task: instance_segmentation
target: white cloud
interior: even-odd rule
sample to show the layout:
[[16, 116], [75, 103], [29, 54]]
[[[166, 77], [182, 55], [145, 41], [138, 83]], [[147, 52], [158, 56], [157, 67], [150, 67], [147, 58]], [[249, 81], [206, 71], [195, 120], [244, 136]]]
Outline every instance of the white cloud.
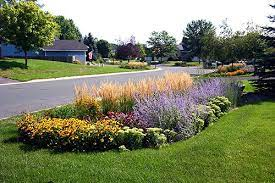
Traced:
[[145, 42], [152, 31], [157, 31], [166, 30], [180, 41], [182, 36], [182, 32], [187, 23], [195, 19], [206, 19], [211, 21], [218, 26], [224, 18], [228, 18], [230, 25], [235, 29], [240, 29], [245, 22], [252, 20], [254, 23], [262, 25], [268, 24], [268, 20], [266, 17], [272, 13], [272, 9], [267, 5], [275, 2], [272, 0], [192, 0], [107, 0], [80, 0], [76, 1], [60, 0], [55, 1], [51, 0], [41, 0], [45, 6], [44, 8], [55, 15], [64, 15], [65, 17], [72, 18], [80, 29], [83, 35], [90, 32], [97, 37], [105, 39], [114, 42], [117, 38], [125, 39], [133, 35], [136, 37], [137, 41]]

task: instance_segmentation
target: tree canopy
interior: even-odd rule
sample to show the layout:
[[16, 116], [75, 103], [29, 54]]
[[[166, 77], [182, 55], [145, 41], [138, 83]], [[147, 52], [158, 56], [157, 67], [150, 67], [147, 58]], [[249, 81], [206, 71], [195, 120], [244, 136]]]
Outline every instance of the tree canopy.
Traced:
[[36, 50], [44, 46], [52, 44], [55, 38], [58, 33], [58, 26], [54, 20], [54, 17], [48, 13], [41, 10], [41, 8], [33, 2], [21, 2], [11, 5], [4, 5], [0, 10], [0, 35], [5, 42], [13, 44], [18, 48], [22, 50], [25, 54], [25, 64], [27, 67], [27, 51]]
[[175, 56], [177, 52], [176, 41], [176, 39], [172, 36], [167, 33], [169, 32], [163, 31], [159, 32], [153, 31], [155, 32], [152, 32], [147, 43], [152, 47], [152, 53], [156, 56], [161, 58], [161, 62], [162, 60], [162, 58], [168, 56]]
[[63, 16], [57, 16], [55, 19], [55, 20], [60, 27], [60, 32], [59, 39], [64, 40], [81, 40], [82, 38], [82, 36], [78, 28], [75, 24], [72, 19], [67, 19]]
[[192, 57], [197, 56], [201, 58], [203, 58], [204, 54], [203, 52], [204, 42], [205, 44], [204, 40], [205, 36], [209, 36], [207, 37], [214, 36], [215, 34], [215, 28], [211, 22], [204, 20], [198, 20], [194, 21], [190, 22], [192, 23], [187, 24], [186, 30], [183, 31], [183, 38], [182, 42], [186, 45], [190, 52], [190, 56]]
[[138, 45], [136, 44], [135, 37], [133, 36], [131, 36], [130, 40], [125, 42], [123, 41], [119, 41], [119, 43], [116, 49], [116, 57], [119, 59], [128, 60], [133, 59], [139, 57], [140, 57], [140, 51]]
[[97, 41], [96, 46], [97, 44], [98, 53], [102, 56], [100, 57], [107, 58], [111, 55], [110, 54], [111, 50], [110, 45], [108, 41], [104, 40], [100, 39], [102, 40]]

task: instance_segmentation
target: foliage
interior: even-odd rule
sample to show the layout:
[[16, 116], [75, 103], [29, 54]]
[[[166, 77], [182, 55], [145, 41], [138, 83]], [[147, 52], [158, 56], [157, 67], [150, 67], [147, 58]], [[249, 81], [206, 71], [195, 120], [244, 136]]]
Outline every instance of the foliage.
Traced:
[[187, 24], [186, 30], [182, 33], [184, 33], [184, 36], [182, 42], [187, 45], [188, 50], [191, 51], [191, 57], [198, 56], [201, 58], [204, 58], [203, 47], [205, 47], [206, 42], [206, 38], [210, 39], [211, 36], [212, 38], [215, 34], [215, 28], [212, 23], [205, 20], [197, 20], [195, 21], [190, 22], [192, 23]]
[[118, 112], [108, 112], [106, 117], [104, 118], [111, 119], [112, 119], [119, 122], [125, 126], [132, 128], [136, 127], [145, 129], [144, 127], [140, 126], [139, 127], [138, 121], [134, 115], [133, 112], [126, 113]]
[[166, 129], [167, 130], [163, 130], [163, 133], [166, 137], [168, 143], [172, 143], [177, 141], [176, 137], [177, 135], [177, 133], [176, 132], [172, 130]]
[[[114, 112], [129, 112], [133, 110], [133, 106], [135, 103], [135, 97], [141, 98], [145, 98], [152, 95], [157, 92], [166, 91], [168, 88], [176, 92], [183, 92], [192, 86], [193, 82], [191, 76], [187, 74], [183, 73], [167, 73], [163, 76], [158, 78], [144, 79], [137, 82], [129, 82], [125, 84], [111, 83], [104, 83], [99, 87], [95, 87], [91, 88], [89, 92], [84, 93], [89, 93], [89, 97], [96, 99], [100, 98], [102, 106], [102, 113], [106, 114], [111, 111]], [[78, 90], [81, 90], [81, 87], [86, 87], [85, 85], [83, 86], [77, 86]]]
[[[222, 118], [215, 124], [199, 135], [186, 141], [182, 141], [161, 149], [160, 150], [142, 149], [135, 151], [119, 153], [111, 151], [100, 153], [73, 153], [69, 152], [56, 154], [49, 150], [42, 150], [36, 149], [17, 141], [17, 131], [15, 123], [14, 125], [15, 118], [6, 119], [0, 121], [0, 182], [34, 182], [68, 182], [68, 176], [71, 182], [91, 182], [91, 179], [96, 182], [133, 182], [180, 182], [184, 181], [191, 182], [274, 182], [274, 169], [275, 169], [273, 152], [275, 131], [274, 124], [275, 115], [274, 111], [275, 105], [275, 101], [266, 101], [240, 107]], [[148, 171], [143, 171], [146, 166]]]
[[172, 36], [169, 35], [168, 32], [164, 31], [159, 32], [153, 31], [155, 32], [152, 32], [148, 42], [147, 42], [152, 48], [152, 54], [157, 57], [160, 57], [161, 59], [166, 56], [173, 56], [176, 54], [177, 50], [176, 43], [176, 39]]
[[145, 62], [130, 62], [126, 64], [122, 64], [120, 67], [122, 68], [129, 69], [147, 69], [148, 68], [148, 64]]
[[217, 96], [217, 97], [210, 99], [210, 103], [212, 103], [220, 107], [221, 111], [221, 112], [225, 113], [226, 112], [230, 109], [231, 105], [231, 103], [228, 98], [227, 98], [223, 96]]
[[59, 39], [62, 40], [81, 40], [82, 38], [81, 32], [80, 31], [78, 27], [77, 27], [72, 19], [67, 19], [63, 16], [56, 16], [55, 19], [56, 23], [60, 26], [60, 32]]
[[134, 59], [140, 57], [140, 51], [139, 47], [136, 43], [135, 38], [136, 37], [132, 36], [129, 41], [124, 42], [122, 41], [119, 42], [119, 44], [116, 49], [116, 57], [117, 59], [128, 60]]
[[64, 119], [75, 118], [79, 115], [77, 115], [77, 111], [74, 105], [66, 105], [64, 106], [63, 106], [52, 109], [45, 111], [44, 115], [50, 118], [59, 118]]
[[221, 73], [233, 72], [241, 69], [245, 67], [246, 65], [242, 63], [233, 63], [235, 64], [231, 64], [226, 66], [225, 65], [221, 66], [218, 67], [218, 71], [216, 72]]
[[[223, 98], [219, 98], [218, 96], [226, 96], [230, 94], [234, 96], [240, 95], [239, 90], [241, 90], [237, 88], [238, 85], [229, 84], [219, 79], [213, 79], [211, 80], [203, 81], [195, 85], [185, 93], [180, 93], [172, 91], [164, 93], [165, 92], [159, 92], [147, 97], [143, 99], [136, 99], [136, 104], [134, 107], [134, 113], [138, 120], [139, 120], [139, 124], [148, 128], [157, 127], [163, 129], [170, 129], [182, 134], [186, 138], [192, 136], [197, 133], [196, 122], [201, 122], [196, 118], [198, 117], [203, 120], [204, 120], [206, 125], [210, 124], [214, 121], [216, 117], [220, 117], [222, 115], [221, 106], [223, 110], [228, 109], [228, 101]], [[214, 99], [220, 102], [220, 103], [213, 102], [209, 102], [209, 100], [214, 97], [218, 97]], [[202, 109], [198, 105], [209, 105]], [[235, 90], [236, 94], [231, 93], [231, 87]], [[224, 105], [219, 105], [222, 103]], [[238, 99], [232, 98], [236, 100]]]
[[110, 55], [111, 50], [110, 45], [108, 42], [109, 41], [104, 40], [100, 40], [96, 42], [96, 47], [97, 45], [98, 52], [101, 56], [103, 58], [108, 58]]
[[166, 136], [162, 133], [162, 129], [160, 128], [148, 128], [147, 131], [147, 133], [144, 139], [144, 143], [146, 147], [154, 147], [159, 148], [164, 145], [167, 141], [167, 140]]
[[44, 46], [52, 44], [58, 31], [58, 26], [55, 22], [53, 16], [48, 13], [46, 13], [37, 5], [33, 2], [20, 2], [10, 6], [5, 4], [0, 10], [0, 34], [2, 38], [5, 42], [13, 44], [24, 52], [25, 56], [25, 64], [27, 67], [27, 51], [36, 50]]
[[116, 140], [119, 145], [124, 145], [126, 148], [131, 150], [136, 149], [143, 147], [143, 140], [145, 136], [143, 129], [134, 128], [124, 127], [122, 129], [118, 131], [118, 136], [117, 134]]
[[145, 49], [146, 47], [147, 46], [139, 43], [138, 42], [137, 46], [139, 49], [139, 55], [140, 53], [139, 58], [140, 56], [141, 60], [145, 60], [146, 54], [146, 50]]
[[88, 46], [87, 59], [88, 60], [90, 60], [89, 55], [88, 57], [89, 52], [92, 52], [92, 60], [97, 60], [98, 49], [97, 48], [97, 38], [93, 37], [91, 33], [88, 33], [90, 34], [84, 36], [84, 38], [83, 43]]
[[68, 119], [48, 118], [37, 119], [36, 117], [28, 114], [23, 117], [17, 124], [19, 129], [20, 134], [24, 141], [42, 147], [48, 147], [52, 148], [56, 150], [65, 150], [82, 151], [98, 149], [108, 149], [113, 147], [116, 145], [114, 139], [116, 135], [121, 128], [119, 123], [115, 121], [111, 120], [103, 120], [97, 121], [94, 125], [84, 121], [72, 118]]
[[207, 127], [215, 121], [217, 120], [217, 116], [216, 118], [214, 109], [211, 108], [211, 106], [205, 105], [198, 105], [197, 118], [198, 119], [203, 120], [204, 122], [204, 127]]
[[75, 99], [74, 104], [78, 113], [78, 117], [82, 119], [86, 119], [90, 121], [97, 120], [101, 115], [101, 108], [100, 103], [98, 100], [98, 99], [90, 97], [89, 88], [88, 90], [87, 86], [84, 86], [80, 88], [76, 87], [75, 90]]

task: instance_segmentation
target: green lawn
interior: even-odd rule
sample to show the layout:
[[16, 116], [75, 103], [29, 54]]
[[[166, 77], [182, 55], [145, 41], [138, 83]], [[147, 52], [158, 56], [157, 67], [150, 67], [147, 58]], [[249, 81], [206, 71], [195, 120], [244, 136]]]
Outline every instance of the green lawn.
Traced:
[[23, 59], [6, 59], [4, 60], [0, 60], [0, 77], [3, 77], [21, 81], [27, 81], [35, 79], [43, 79], [63, 77], [70, 76], [93, 75], [98, 74], [112, 73], [125, 72], [129, 72], [134, 70], [120, 68], [117, 66], [103, 66], [105, 67], [91, 66], [80, 65], [69, 63], [49, 61], [30, 59], [28, 62], [28, 69], [25, 69]]
[[223, 117], [216, 123], [200, 134], [186, 141], [179, 142], [163, 148], [159, 150], [149, 149], [145, 149], [128, 152], [119, 153], [114, 151], [101, 153], [63, 153], [57, 154], [48, 150], [34, 150], [23, 144], [16, 142], [17, 132], [13, 119], [0, 121], [0, 182], [109, 182], [221, 182], [275, 182], [275, 158], [274, 160], [275, 146], [275, 102], [270, 101], [251, 105], [244, 106], [231, 112]]

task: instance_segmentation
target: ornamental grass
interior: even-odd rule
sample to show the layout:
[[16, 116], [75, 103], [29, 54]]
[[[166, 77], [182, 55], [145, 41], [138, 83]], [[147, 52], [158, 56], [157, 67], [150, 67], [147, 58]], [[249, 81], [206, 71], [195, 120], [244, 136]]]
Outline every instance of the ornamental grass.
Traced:
[[159, 92], [168, 92], [172, 91], [174, 92], [183, 93], [189, 88], [193, 85], [193, 81], [190, 75], [185, 73], [165, 73], [163, 77], [161, 77], [146, 79], [136, 82], [129, 81], [125, 84], [112, 83], [108, 82], [104, 83], [98, 87], [93, 86], [89, 88], [86, 84], [79, 86], [75, 87], [75, 100], [76, 102], [84, 100], [87, 101], [93, 101], [97, 100], [100, 101], [103, 114], [106, 114], [111, 111], [114, 112], [131, 112], [135, 103], [135, 98], [145, 98]]
[[134, 62], [130, 62], [126, 64], [121, 65], [121, 68], [132, 69], [144, 69], [148, 68], [148, 64], [145, 62], [140, 62], [132, 61]]

